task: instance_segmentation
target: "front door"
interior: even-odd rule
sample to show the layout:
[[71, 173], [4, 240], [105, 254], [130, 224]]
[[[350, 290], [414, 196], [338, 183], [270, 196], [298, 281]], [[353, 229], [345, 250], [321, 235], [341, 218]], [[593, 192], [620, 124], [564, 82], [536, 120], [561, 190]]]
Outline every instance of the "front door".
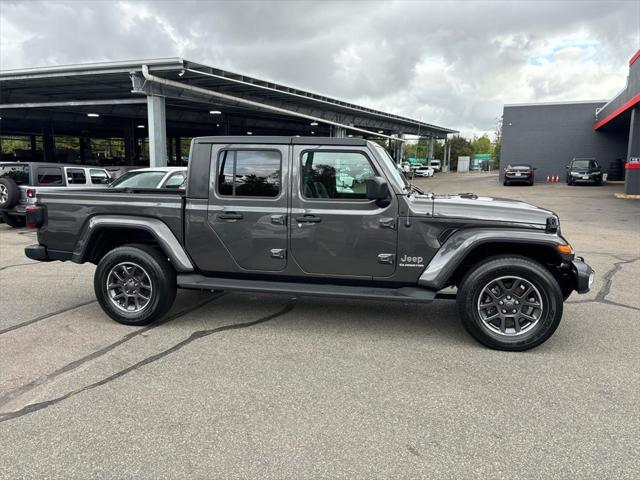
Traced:
[[[237, 272], [274, 272], [284, 270], [287, 262], [287, 182], [283, 180], [287, 178], [289, 155], [289, 145], [260, 146], [243, 145], [238, 147], [228, 148], [223, 146], [212, 148], [212, 166], [213, 184], [210, 190], [209, 203], [207, 216], [209, 225], [224, 247], [224, 252], [211, 252], [212, 255], [230, 257]], [[220, 268], [223, 269], [227, 259], [220, 258]], [[218, 262], [213, 261], [212, 270]]]
[[395, 272], [397, 240], [397, 201], [394, 195], [390, 195], [390, 202], [383, 206], [366, 198], [366, 179], [379, 175], [381, 171], [368, 151], [354, 147], [311, 147], [299, 145], [293, 147], [290, 228], [292, 257], [305, 273], [341, 277], [365, 278], [390, 276]]

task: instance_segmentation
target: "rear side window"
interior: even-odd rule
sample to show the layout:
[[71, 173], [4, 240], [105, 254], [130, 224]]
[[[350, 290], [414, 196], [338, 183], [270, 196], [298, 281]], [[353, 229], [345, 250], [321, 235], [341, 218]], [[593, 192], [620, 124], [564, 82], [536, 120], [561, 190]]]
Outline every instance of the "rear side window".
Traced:
[[255, 197], [276, 197], [280, 194], [281, 182], [281, 156], [279, 151], [265, 150], [224, 150], [219, 153], [218, 170], [218, 193], [222, 196]]
[[71, 169], [67, 169], [67, 180], [68, 184], [86, 184], [86, 177], [84, 169], [73, 169], [69, 168]]
[[57, 167], [38, 167], [37, 174], [38, 184], [43, 185], [63, 185], [62, 169]]
[[0, 167], [0, 178], [11, 178], [15, 181], [17, 185], [29, 185], [29, 173], [28, 166], [22, 165], [5, 165]]
[[313, 152], [303, 152], [301, 160], [302, 184], [301, 185], [303, 196], [310, 199], [366, 199], [366, 180], [376, 176], [376, 172], [366, 156], [361, 153], [353, 152], [317, 151]]
[[94, 184], [107, 184], [110, 182], [110, 178], [106, 171], [99, 169], [90, 169], [91, 183]]

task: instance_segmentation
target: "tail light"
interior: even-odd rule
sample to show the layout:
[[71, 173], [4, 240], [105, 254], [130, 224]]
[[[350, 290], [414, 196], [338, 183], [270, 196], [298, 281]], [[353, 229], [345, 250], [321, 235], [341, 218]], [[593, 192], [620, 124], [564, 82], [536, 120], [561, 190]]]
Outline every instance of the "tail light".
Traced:
[[26, 194], [28, 198], [35, 198], [36, 194], [36, 190], [30, 188], [26, 190]]
[[26, 208], [26, 224], [27, 228], [38, 228], [43, 225], [44, 215], [44, 208], [40, 206], [34, 205], [28, 205]]

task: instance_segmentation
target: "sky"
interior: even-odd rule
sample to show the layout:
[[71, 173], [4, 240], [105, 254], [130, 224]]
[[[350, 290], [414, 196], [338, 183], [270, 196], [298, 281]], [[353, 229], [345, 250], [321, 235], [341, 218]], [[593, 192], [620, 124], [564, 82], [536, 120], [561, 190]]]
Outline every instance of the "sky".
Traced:
[[625, 86], [629, 59], [640, 47], [640, 1], [538, 1], [532, 2], [446, 1], [350, 1], [99, 1], [23, 1], [0, 0], [0, 70], [95, 61], [110, 61], [180, 56], [190, 60], [459, 130], [466, 136], [492, 133], [505, 103], [610, 99]]

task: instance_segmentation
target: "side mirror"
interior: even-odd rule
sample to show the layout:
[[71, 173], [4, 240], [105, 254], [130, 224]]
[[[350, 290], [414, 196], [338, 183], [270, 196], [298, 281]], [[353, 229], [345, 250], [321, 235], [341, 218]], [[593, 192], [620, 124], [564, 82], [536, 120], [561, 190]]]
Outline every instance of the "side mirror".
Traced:
[[367, 179], [366, 186], [366, 195], [367, 199], [372, 200], [384, 200], [388, 198], [389, 194], [389, 190], [387, 181], [383, 177], [378, 176]]
[[565, 168], [568, 170], [569, 168], [570, 170], [570, 165], [567, 165]]

